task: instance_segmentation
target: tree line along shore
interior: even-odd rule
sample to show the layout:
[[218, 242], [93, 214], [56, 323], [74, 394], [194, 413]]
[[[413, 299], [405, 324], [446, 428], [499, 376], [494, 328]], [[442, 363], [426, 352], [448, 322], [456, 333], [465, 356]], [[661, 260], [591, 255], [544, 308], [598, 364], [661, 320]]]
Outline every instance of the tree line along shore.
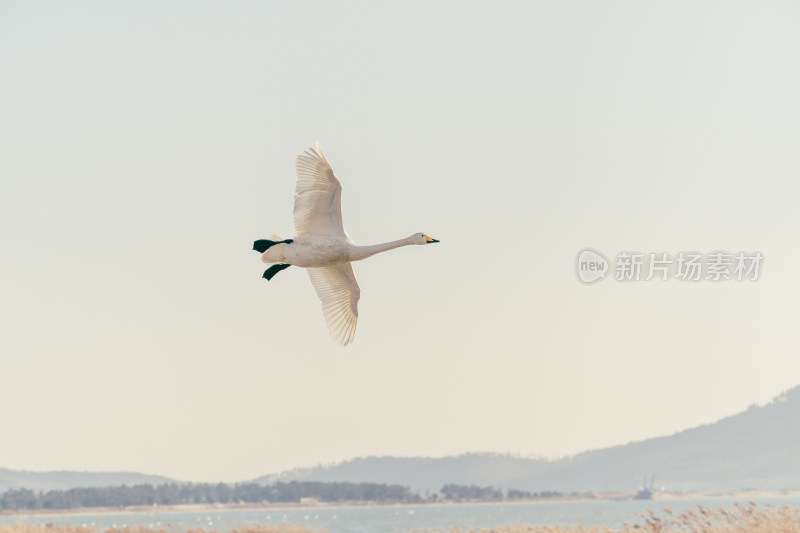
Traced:
[[[374, 483], [290, 481], [263, 485], [252, 483], [237, 484], [175, 483], [158, 485], [146, 484], [127, 486], [75, 488], [60, 490], [36, 491], [24, 488], [11, 489], [0, 495], [0, 511], [11, 512], [42, 510], [66, 510], [82, 508], [115, 508], [160, 505], [167, 506], [184, 505], [300, 503], [307, 502], [334, 503], [357, 502], [392, 503], [424, 503], [442, 501], [497, 501], [558, 498], [566, 495], [556, 491], [532, 492], [511, 489], [506, 491], [493, 488], [470, 485], [445, 484], [438, 493], [422, 495], [412, 492], [405, 486]], [[591, 494], [581, 494], [585, 497]]]

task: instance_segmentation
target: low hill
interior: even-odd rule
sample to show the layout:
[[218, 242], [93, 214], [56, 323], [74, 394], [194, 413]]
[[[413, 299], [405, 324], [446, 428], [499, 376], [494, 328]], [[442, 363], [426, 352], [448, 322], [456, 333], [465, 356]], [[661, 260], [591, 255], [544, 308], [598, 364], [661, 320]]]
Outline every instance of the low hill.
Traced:
[[168, 483], [176, 483], [176, 480], [162, 476], [125, 472], [93, 472], [59, 471], [41, 472], [14, 470], [0, 468], [0, 494], [10, 489], [25, 488], [37, 491], [43, 491], [84, 487], [105, 487], [125, 485], [149, 484], [158, 485]]
[[416, 491], [435, 493], [446, 483], [462, 485], [477, 484], [483, 486], [505, 487], [509, 479], [514, 479], [522, 470], [531, 476], [546, 472], [552, 463], [545, 460], [525, 458], [504, 454], [480, 453], [472, 453], [458, 456], [439, 458], [413, 457], [368, 457], [355, 459], [331, 466], [294, 470], [275, 475], [268, 475], [253, 480], [264, 485], [278, 481], [327, 481], [377, 482], [380, 477], [391, 481], [386, 482], [407, 486]]
[[780, 395], [767, 405], [752, 407], [746, 411], [710, 424], [693, 428], [671, 435], [583, 453], [556, 461], [546, 461], [499, 454], [472, 454], [441, 458], [365, 457], [330, 466], [296, 470], [255, 479], [264, 484], [278, 480], [377, 482], [402, 484], [420, 492], [436, 492], [446, 483], [471, 484], [536, 491], [635, 491], [645, 475], [657, 474], [656, 484], [675, 491], [687, 490], [800, 489], [800, 387], [796, 387]]

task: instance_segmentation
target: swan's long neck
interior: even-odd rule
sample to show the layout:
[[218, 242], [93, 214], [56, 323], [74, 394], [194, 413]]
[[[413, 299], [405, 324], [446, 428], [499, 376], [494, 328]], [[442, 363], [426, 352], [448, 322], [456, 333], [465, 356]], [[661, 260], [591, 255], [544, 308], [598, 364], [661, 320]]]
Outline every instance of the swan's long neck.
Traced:
[[362, 260], [378, 253], [404, 246], [412, 244], [409, 238], [406, 238], [395, 241], [368, 246], [354, 246], [352, 254], [352, 261]]

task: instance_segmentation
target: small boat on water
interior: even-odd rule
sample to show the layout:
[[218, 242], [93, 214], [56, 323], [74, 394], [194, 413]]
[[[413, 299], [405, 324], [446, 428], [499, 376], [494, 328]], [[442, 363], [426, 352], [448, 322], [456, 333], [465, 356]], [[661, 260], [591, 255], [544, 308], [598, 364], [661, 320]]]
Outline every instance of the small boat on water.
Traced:
[[633, 499], [638, 500], [649, 500], [653, 499], [654, 492], [653, 491], [655, 476], [653, 473], [649, 487], [646, 482], [647, 480], [646, 475], [641, 486], [638, 491], [633, 497]]

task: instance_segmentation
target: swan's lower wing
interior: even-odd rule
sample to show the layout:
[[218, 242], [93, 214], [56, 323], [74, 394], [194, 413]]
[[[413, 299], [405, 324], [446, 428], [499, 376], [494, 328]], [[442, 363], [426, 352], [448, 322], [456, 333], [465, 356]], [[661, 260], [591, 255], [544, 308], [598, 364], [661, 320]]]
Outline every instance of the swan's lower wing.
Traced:
[[354, 338], [358, 316], [357, 304], [360, 298], [360, 289], [357, 283], [351, 264], [346, 264], [328, 267], [308, 268], [307, 270], [315, 290], [322, 303], [323, 312], [332, 340], [343, 346], [350, 344]]

